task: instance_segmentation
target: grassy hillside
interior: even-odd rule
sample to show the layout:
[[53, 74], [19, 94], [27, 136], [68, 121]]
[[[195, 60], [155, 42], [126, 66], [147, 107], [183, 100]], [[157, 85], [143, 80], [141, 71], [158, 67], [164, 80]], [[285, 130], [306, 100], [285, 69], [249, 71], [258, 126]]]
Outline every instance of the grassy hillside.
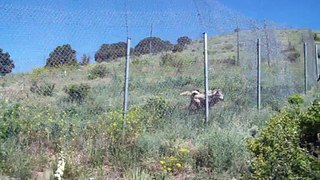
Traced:
[[[271, 64], [267, 64], [267, 52], [263, 51], [262, 64], [262, 109], [257, 113], [256, 102], [255, 38], [262, 36], [245, 30], [241, 34], [240, 66], [236, 66], [236, 37], [234, 33], [210, 38], [208, 43], [209, 53], [209, 79], [210, 89], [219, 88], [223, 91], [225, 100], [212, 108], [208, 125], [203, 124], [203, 112], [190, 112], [186, 109], [190, 97], [178, 95], [184, 91], [203, 88], [203, 73], [202, 40], [197, 40], [181, 53], [167, 53], [133, 57], [130, 66], [129, 104], [130, 110], [127, 116], [127, 127], [122, 132], [122, 115], [124, 72], [124, 59], [118, 59], [113, 62], [89, 65], [75, 68], [67, 67], [55, 69], [38, 68], [29, 73], [8, 75], [0, 79], [1, 118], [3, 122], [0, 128], [1, 152], [0, 175], [21, 178], [38, 176], [42, 179], [52, 177], [57, 169], [57, 164], [62, 151], [66, 163], [63, 176], [66, 179], [87, 179], [91, 177], [101, 179], [120, 177], [124, 179], [149, 179], [153, 177], [157, 179], [206, 179], [211, 176], [220, 179], [238, 178], [248, 172], [248, 154], [245, 144], [245, 139], [252, 132], [263, 127], [270, 117], [286, 105], [286, 99], [290, 94], [303, 92], [303, 68], [301, 38], [310, 36], [307, 31], [279, 30], [274, 32], [276, 42], [270, 42], [274, 48], [270, 50]], [[88, 94], [82, 102], [75, 102], [65, 91], [70, 85], [83, 83], [90, 87]], [[308, 87], [310, 91], [306, 97], [306, 106], [313, 99], [320, 96], [319, 91], [315, 86], [314, 74], [310, 67], [310, 83]], [[93, 79], [89, 78], [97, 66], [106, 68], [104, 77]], [[55, 85], [51, 95], [46, 97], [42, 92], [49, 92], [51, 85]], [[32, 87], [39, 87], [42, 91], [31, 92]]]

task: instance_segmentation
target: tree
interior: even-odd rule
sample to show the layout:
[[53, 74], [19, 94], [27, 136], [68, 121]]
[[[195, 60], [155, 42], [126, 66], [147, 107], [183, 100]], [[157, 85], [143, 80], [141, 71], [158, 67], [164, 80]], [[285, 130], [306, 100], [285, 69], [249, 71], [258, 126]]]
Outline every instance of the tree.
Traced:
[[54, 49], [55, 50], [51, 52], [48, 59], [47, 60], [46, 67], [57, 67], [63, 65], [75, 65], [77, 64], [76, 55], [76, 51], [72, 49], [71, 45], [67, 44], [64, 45], [60, 46], [59, 46]]
[[183, 36], [179, 38], [178, 37], [177, 42], [179, 44], [174, 45], [174, 48], [173, 46], [172, 52], [182, 52], [186, 47], [188, 45], [192, 43], [192, 39], [186, 36]]
[[111, 61], [116, 59], [117, 58], [124, 57], [126, 56], [127, 48], [127, 43], [123, 42], [117, 42], [119, 43], [107, 44], [103, 44], [100, 48], [95, 54], [95, 60], [96, 62]]
[[84, 56], [82, 56], [80, 65], [85, 66], [89, 64], [90, 62], [90, 56], [85, 54], [82, 55]]
[[156, 53], [155, 54], [160, 52], [169, 51], [173, 50], [173, 43], [172, 45], [169, 41], [165, 41], [159, 38], [155, 37], [149, 37], [142, 40], [135, 46], [134, 50], [134, 54], [136, 55], [140, 55], [152, 53]]
[[177, 39], [178, 44], [182, 46], [182, 47], [186, 47], [184, 46], [188, 45], [192, 43], [192, 39], [187, 36], [183, 36]]
[[0, 76], [4, 76], [9, 73], [11, 73], [13, 68], [15, 68], [15, 66], [12, 59], [10, 59], [10, 56], [8, 52], [4, 53], [2, 49], [0, 47]]

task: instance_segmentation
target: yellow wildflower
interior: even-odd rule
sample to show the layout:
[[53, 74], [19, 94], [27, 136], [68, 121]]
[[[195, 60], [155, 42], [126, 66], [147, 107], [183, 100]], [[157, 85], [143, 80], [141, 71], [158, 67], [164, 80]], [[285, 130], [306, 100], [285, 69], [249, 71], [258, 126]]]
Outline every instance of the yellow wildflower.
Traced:
[[160, 164], [163, 165], [165, 164], [165, 161], [160, 161]]
[[179, 163], [176, 163], [176, 167], [179, 169], [183, 166]]
[[172, 171], [172, 168], [168, 167], [167, 170], [168, 171], [170, 171], [168, 172]]
[[189, 153], [189, 150], [185, 148], [182, 148], [178, 151], [184, 153]]

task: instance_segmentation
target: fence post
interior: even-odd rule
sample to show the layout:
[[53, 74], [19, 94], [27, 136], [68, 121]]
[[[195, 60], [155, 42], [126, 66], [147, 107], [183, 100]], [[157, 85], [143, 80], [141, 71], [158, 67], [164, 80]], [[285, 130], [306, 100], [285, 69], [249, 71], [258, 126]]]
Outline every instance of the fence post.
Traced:
[[127, 38], [127, 52], [126, 56], [125, 71], [125, 78], [124, 91], [124, 95], [123, 110], [123, 114], [124, 120], [123, 127], [127, 126], [126, 125], [125, 117], [127, 112], [128, 106], [128, 90], [129, 76], [129, 72], [130, 56], [130, 47], [131, 39], [129, 38]]
[[[318, 67], [319, 65], [319, 61], [318, 54], [319, 56], [318, 52], [319, 54], [318, 49], [318, 44], [315, 44], [315, 54], [316, 52], [315, 57], [315, 61], [316, 75], [316, 80], [318, 80], [319, 76], [319, 71]], [[318, 87], [318, 84], [316, 81], [317, 85]]]
[[239, 35], [240, 29], [238, 26], [235, 30], [237, 37], [237, 60], [236, 65], [240, 66], [240, 48]]
[[204, 76], [205, 92], [205, 123], [208, 123], [209, 115], [209, 105], [208, 92], [209, 88], [208, 87], [208, 54], [207, 37], [207, 33], [203, 33], [204, 43]]
[[304, 46], [304, 94], [308, 93], [307, 92], [307, 82], [308, 84], [307, 79], [307, 44], [305, 41]]
[[257, 107], [258, 111], [260, 111], [261, 101], [261, 50], [260, 39], [257, 39]]

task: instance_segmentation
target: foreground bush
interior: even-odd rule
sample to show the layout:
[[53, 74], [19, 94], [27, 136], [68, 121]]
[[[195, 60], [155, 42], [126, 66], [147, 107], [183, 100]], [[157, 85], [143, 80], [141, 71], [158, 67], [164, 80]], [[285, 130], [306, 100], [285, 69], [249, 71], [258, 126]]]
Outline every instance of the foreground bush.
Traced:
[[92, 68], [90, 70], [88, 75], [88, 79], [104, 78], [107, 75], [108, 71], [106, 65], [102, 64], [98, 64], [96, 65]]
[[307, 153], [305, 147], [300, 147], [301, 138], [305, 137], [310, 133], [316, 134], [319, 129], [314, 129], [314, 127], [319, 127], [320, 111], [320, 102], [316, 100], [310, 108], [305, 112], [301, 112], [298, 104], [302, 102], [299, 97], [290, 97], [289, 102], [293, 103], [294, 109], [285, 110], [273, 117], [264, 129], [263, 128], [256, 138], [249, 138], [247, 142], [249, 150], [252, 154], [250, 179], [320, 179], [320, 160]]
[[90, 88], [90, 86], [85, 84], [74, 84], [67, 86], [64, 88], [65, 94], [66, 92], [69, 96], [68, 99], [73, 102], [82, 103], [87, 96], [88, 96]]

